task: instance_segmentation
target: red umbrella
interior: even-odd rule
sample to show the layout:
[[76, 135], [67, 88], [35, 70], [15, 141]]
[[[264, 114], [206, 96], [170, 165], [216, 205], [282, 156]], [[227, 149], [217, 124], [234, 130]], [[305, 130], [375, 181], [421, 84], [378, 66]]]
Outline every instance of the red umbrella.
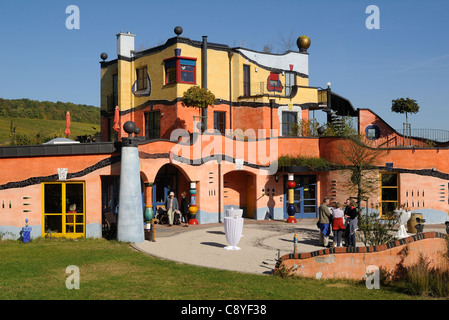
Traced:
[[118, 106], [116, 106], [115, 111], [114, 121], [113, 128], [117, 133], [120, 129], [119, 121], [120, 121], [119, 109]]
[[70, 127], [70, 113], [71, 112], [67, 111], [66, 116], [66, 126], [65, 133], [67, 137], [71, 134]]

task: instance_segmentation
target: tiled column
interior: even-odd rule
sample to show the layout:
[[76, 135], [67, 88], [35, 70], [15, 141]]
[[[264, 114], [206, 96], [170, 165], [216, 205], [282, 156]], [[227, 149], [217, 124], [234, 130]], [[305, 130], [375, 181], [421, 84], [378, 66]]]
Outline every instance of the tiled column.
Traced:
[[191, 216], [191, 217], [189, 220], [189, 225], [197, 225], [198, 223], [198, 221], [196, 219], [196, 214], [198, 210], [198, 208], [196, 204], [196, 194], [197, 196], [196, 182], [190, 182], [190, 191], [191, 201], [189, 209]]
[[295, 212], [296, 210], [294, 204], [294, 188], [296, 187], [296, 183], [294, 181], [294, 175], [292, 174], [288, 174], [287, 189], [288, 187], [288, 201], [287, 212], [288, 216], [287, 223], [296, 223], [297, 221], [294, 216], [295, 216]]

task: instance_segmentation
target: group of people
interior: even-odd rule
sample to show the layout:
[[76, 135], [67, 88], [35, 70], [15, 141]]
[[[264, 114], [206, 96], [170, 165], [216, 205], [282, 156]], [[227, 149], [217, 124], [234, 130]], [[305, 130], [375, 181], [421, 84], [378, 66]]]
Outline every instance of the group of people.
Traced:
[[190, 218], [189, 205], [186, 195], [188, 194], [186, 192], [182, 192], [181, 196], [182, 196], [180, 207], [178, 201], [175, 196], [173, 191], [171, 191], [165, 202], [165, 208], [167, 213], [168, 219], [168, 226], [172, 226], [174, 222], [175, 214], [180, 214], [182, 219], [180, 222], [184, 221], [184, 226], [188, 226], [188, 222]]
[[355, 231], [357, 230], [358, 220], [358, 214], [355, 202], [350, 199], [346, 200], [344, 209], [341, 203], [337, 202], [334, 206], [330, 206], [330, 198], [325, 197], [319, 209], [319, 215], [318, 226], [320, 230], [320, 237], [319, 244], [326, 247], [330, 247], [329, 238], [332, 229], [334, 236], [333, 247], [343, 247], [342, 240], [344, 237], [345, 246], [350, 247], [356, 247]]

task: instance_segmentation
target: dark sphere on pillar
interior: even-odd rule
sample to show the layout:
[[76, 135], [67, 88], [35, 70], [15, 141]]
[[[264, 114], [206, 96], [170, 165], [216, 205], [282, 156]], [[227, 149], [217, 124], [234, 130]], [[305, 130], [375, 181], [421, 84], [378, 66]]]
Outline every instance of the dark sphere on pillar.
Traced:
[[102, 54], [101, 52], [100, 58], [104, 61], [108, 58], [108, 54], [103, 52]]
[[179, 26], [176, 26], [174, 30], [175, 34], [178, 36], [180, 36], [183, 32], [183, 28]]
[[137, 127], [135, 123], [132, 121], [127, 121], [123, 126], [124, 131], [129, 134], [135, 133]]
[[324, 126], [323, 128], [322, 126], [317, 129], [319, 135], [325, 134], [324, 133], [325, 131]]

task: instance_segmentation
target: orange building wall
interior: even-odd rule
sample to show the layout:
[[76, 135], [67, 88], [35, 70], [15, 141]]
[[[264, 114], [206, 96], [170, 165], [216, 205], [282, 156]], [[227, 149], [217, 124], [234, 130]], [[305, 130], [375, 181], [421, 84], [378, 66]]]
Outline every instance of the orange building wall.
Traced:
[[[80, 173], [80, 177], [66, 180], [67, 182], [74, 181], [85, 182], [86, 225], [93, 224], [102, 225], [101, 194], [101, 175], [106, 175], [119, 174], [120, 169], [117, 163], [106, 167], [95, 169], [89, 173], [83, 174], [82, 171], [94, 165], [100, 161], [111, 157], [111, 155], [81, 155], [73, 156], [19, 158], [2, 159], [1, 163], [4, 171], [0, 178], [0, 185], [11, 183], [23, 184], [29, 181], [31, 185], [15, 188], [8, 188], [0, 191], [0, 202], [6, 203], [5, 208], [0, 207], [0, 226], [8, 226], [20, 228], [25, 225], [25, 218], [29, 219], [28, 225], [33, 226], [37, 226], [42, 224], [42, 186], [41, 182], [33, 182], [33, 180], [42, 178], [42, 182], [59, 181], [57, 177], [55, 181], [51, 176], [58, 174], [57, 168], [68, 168], [68, 174]], [[11, 208], [8, 207], [11, 202]]]
[[388, 245], [384, 244], [376, 246], [364, 247], [357, 247], [357, 252], [349, 252], [350, 248], [342, 247], [330, 249], [325, 249], [314, 252], [288, 255], [281, 257], [280, 262], [276, 267], [275, 272], [286, 272], [291, 275], [295, 275], [313, 278], [326, 279], [351, 279], [359, 281], [365, 280], [367, 273], [367, 267], [372, 266], [379, 268], [384, 268], [393, 273], [397, 270], [398, 266], [408, 267], [418, 262], [421, 254], [428, 258], [430, 263], [429, 267], [437, 266], [443, 268], [443, 270], [448, 270], [449, 264], [442, 254], [446, 247], [446, 235], [430, 232], [394, 241]]

